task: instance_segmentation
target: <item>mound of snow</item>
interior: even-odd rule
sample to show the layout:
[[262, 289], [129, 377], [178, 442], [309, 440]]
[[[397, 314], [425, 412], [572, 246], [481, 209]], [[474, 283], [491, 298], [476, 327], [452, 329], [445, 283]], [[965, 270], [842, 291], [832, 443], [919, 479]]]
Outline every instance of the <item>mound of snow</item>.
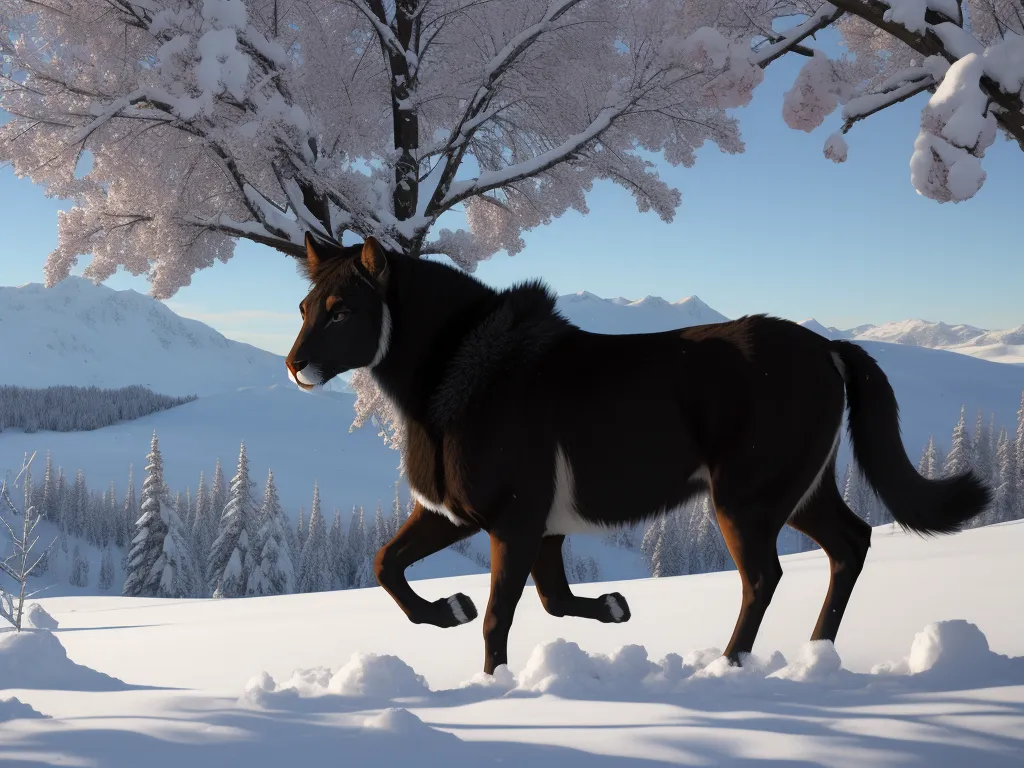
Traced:
[[0, 699], [0, 723], [16, 719], [47, 718], [48, 716], [39, 712], [29, 705], [16, 698], [8, 698], [6, 699]]
[[76, 663], [69, 659], [60, 641], [51, 632], [40, 630], [24, 630], [20, 632], [9, 631], [0, 635], [0, 681], [7, 688], [92, 691], [122, 690], [126, 687], [122, 681]]
[[22, 626], [25, 628], [33, 628], [43, 630], [56, 630], [59, 626], [58, 621], [47, 612], [39, 603], [34, 602], [29, 604], [23, 617]]
[[545, 693], [566, 698], [585, 698], [599, 692], [605, 696], [627, 697], [655, 692], [670, 692], [720, 654], [717, 650], [699, 651], [684, 658], [672, 652], [656, 663], [649, 660], [647, 649], [639, 645], [624, 645], [610, 655], [588, 653], [572, 642], [560, 638], [536, 646], [518, 680], [517, 690], [523, 692]]
[[330, 680], [327, 687], [330, 692], [344, 695], [380, 698], [396, 698], [423, 695], [430, 690], [424, 677], [418, 674], [404, 660], [392, 655], [379, 655], [372, 653], [354, 653], [349, 662], [336, 672]]
[[279, 683], [268, 673], [263, 671], [248, 681], [238, 702], [243, 706], [272, 707], [297, 698], [311, 698], [330, 694], [386, 700], [424, 695], [431, 691], [424, 677], [416, 673], [406, 662], [395, 656], [370, 653], [354, 653], [348, 663], [333, 673], [327, 666], [295, 670], [289, 678]]
[[507, 665], [499, 665], [492, 676], [482, 672], [478, 672], [471, 678], [460, 685], [460, 689], [476, 688], [489, 689], [506, 692], [515, 688], [517, 684], [515, 677]]
[[827, 640], [820, 640], [807, 643], [801, 649], [796, 659], [780, 669], [770, 674], [769, 677], [800, 682], [825, 682], [835, 677], [841, 670], [841, 660], [832, 642]]
[[742, 666], [735, 666], [724, 656], [720, 656], [703, 668], [694, 672], [693, 679], [713, 679], [744, 680], [764, 678], [786, 667], [787, 662], [784, 656], [778, 651], [774, 651], [767, 659], [762, 658], [753, 654], [749, 654], [742, 658]]
[[873, 674], [911, 675], [929, 682], [950, 686], [967, 685], [978, 688], [987, 685], [1017, 684], [1024, 683], [1024, 657], [1011, 658], [991, 651], [985, 634], [974, 624], [965, 620], [959, 619], [932, 623], [916, 634], [912, 643], [909, 656], [899, 661], [877, 665], [871, 670]]
[[363, 724], [366, 729], [382, 731], [399, 737], [421, 739], [439, 738], [453, 742], [459, 741], [454, 734], [438, 730], [426, 724], [418, 717], [404, 708], [389, 708], [376, 715], [366, 719]]

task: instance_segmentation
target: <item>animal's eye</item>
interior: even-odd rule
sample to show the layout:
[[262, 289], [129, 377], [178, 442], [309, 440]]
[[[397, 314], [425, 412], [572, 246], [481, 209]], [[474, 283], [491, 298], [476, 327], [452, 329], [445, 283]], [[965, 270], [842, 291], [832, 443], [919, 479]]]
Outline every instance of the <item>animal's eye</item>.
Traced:
[[343, 322], [350, 314], [349, 310], [342, 308], [338, 308], [331, 313], [328, 321], [328, 325], [334, 323]]

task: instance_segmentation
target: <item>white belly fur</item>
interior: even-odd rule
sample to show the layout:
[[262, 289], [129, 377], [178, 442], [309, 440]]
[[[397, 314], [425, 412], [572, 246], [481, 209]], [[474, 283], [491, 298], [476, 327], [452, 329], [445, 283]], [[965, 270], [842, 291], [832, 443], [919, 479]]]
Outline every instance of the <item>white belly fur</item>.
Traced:
[[[555, 478], [554, 495], [547, 519], [545, 535], [595, 534], [605, 534], [612, 526], [586, 520], [579, 514], [575, 500], [575, 488], [572, 467], [561, 445], [556, 445], [554, 474]], [[702, 466], [691, 476], [690, 481], [702, 481], [707, 483], [711, 480], [707, 467]], [[690, 502], [685, 502], [677, 507], [664, 508], [649, 516], [658, 517], [671, 514], [685, 507]]]

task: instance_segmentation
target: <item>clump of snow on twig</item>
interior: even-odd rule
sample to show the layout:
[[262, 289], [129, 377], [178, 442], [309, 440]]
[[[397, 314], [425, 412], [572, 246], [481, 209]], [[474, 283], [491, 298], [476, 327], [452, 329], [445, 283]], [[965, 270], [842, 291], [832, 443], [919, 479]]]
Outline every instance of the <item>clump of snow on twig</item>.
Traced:
[[912, 184], [919, 194], [941, 202], [959, 202], [970, 198], [980, 189], [986, 177], [980, 161], [985, 151], [995, 140], [996, 122], [988, 107], [988, 98], [979, 85], [984, 71], [984, 60], [973, 52], [953, 63], [922, 112], [921, 131], [916, 139], [910, 164]]
[[824, 148], [824, 156], [836, 163], [842, 163], [846, 161], [848, 154], [848, 146], [846, 141], [841, 132], [837, 131], [830, 135], [827, 139]]

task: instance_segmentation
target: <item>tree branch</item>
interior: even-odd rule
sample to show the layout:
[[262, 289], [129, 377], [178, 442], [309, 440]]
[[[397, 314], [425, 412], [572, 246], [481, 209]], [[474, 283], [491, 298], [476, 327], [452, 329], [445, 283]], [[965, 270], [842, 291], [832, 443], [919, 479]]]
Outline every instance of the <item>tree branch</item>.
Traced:
[[893, 105], [907, 100], [920, 93], [934, 89], [936, 85], [934, 78], [929, 74], [925, 74], [921, 78], [906, 82], [889, 90], [863, 95], [850, 100], [845, 106], [842, 115], [845, 120], [840, 132], [847, 133], [854, 124]]
[[802, 23], [788, 30], [757, 53], [754, 62], [763, 68], [792, 50], [803, 55], [813, 55], [814, 52], [799, 45], [803, 40], [830, 26], [844, 14], [844, 10], [837, 8], [832, 2], [824, 4], [812, 15]]
[[[949, 49], [935, 29], [949, 24], [962, 34], [967, 34], [960, 27], [949, 22], [943, 22], [937, 25], [930, 25], [924, 34], [914, 32], [899, 23], [887, 21], [884, 17], [890, 6], [878, 0], [831, 0], [834, 5], [865, 20], [890, 34], [923, 56], [940, 56], [952, 64], [962, 57]], [[983, 75], [980, 80], [980, 86], [988, 98], [1001, 109], [991, 111], [999, 125], [1017, 141], [1024, 151], [1024, 103], [1018, 95], [1005, 93], [994, 80]]]

